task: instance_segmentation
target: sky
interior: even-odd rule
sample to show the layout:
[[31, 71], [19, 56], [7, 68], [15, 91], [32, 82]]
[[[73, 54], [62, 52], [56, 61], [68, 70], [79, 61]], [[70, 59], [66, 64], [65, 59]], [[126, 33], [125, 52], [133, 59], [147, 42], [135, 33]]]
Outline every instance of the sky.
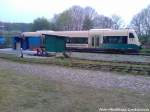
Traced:
[[78, 5], [84, 8], [84, 7], [89, 6], [93, 8], [100, 14], [111, 17], [111, 15], [115, 14], [121, 16], [125, 23], [125, 24], [129, 24], [129, 23], [134, 15], [141, 11], [142, 9], [148, 7], [146, 6], [150, 5], [150, 0], [0, 0], [0, 21], [9, 22], [22, 22], [29, 23], [31, 22], [38, 17], [44, 17], [48, 19], [50, 19], [52, 18], [54, 14], [56, 14], [60, 13], [74, 5]]

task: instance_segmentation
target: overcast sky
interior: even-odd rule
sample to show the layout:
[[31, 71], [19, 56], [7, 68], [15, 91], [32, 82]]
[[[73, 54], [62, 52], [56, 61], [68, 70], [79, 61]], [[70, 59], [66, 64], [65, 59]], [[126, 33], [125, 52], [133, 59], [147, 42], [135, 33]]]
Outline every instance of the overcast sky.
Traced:
[[50, 0], [0, 0], [0, 21], [11, 22], [24, 22], [28, 23], [34, 21], [32, 20], [38, 17], [45, 17], [49, 19], [53, 17], [53, 15], [61, 12], [69, 8], [74, 5], [79, 5], [83, 7], [89, 6], [95, 9], [99, 14], [103, 14], [107, 16], [112, 16], [110, 15], [116, 14], [122, 17], [126, 24], [128, 24], [134, 15], [140, 11], [142, 9], [150, 5], [150, 0], [52, 0], [54, 1]]

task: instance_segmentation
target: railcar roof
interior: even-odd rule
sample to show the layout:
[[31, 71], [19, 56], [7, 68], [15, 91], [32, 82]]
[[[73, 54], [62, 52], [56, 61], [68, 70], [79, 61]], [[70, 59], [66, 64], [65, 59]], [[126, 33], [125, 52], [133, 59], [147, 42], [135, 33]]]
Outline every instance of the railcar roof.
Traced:
[[99, 35], [98, 34], [106, 35], [110, 36], [109, 35], [111, 36], [112, 35], [116, 36], [114, 35], [128, 35], [128, 32], [132, 32], [135, 30], [129, 29], [114, 30], [106, 29], [97, 29], [95, 30], [79, 31], [44, 31], [30, 32], [26, 32], [22, 33], [22, 35], [27, 36], [42, 36], [42, 34], [50, 35], [54, 35], [66, 37], [88, 37], [90, 35], [97, 35], [95, 34]]
[[54, 32], [45, 32], [45, 34], [54, 35], [62, 36], [67, 37], [88, 37], [89, 33], [89, 31], [56, 31]]

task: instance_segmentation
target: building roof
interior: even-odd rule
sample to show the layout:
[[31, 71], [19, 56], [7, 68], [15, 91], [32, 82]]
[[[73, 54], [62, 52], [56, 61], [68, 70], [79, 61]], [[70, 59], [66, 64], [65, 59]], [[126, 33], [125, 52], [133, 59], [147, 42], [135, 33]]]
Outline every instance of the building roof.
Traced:
[[32, 36], [34, 37], [37, 36], [35, 37], [40, 36], [43, 34], [39, 32], [24, 32], [20, 35], [23, 36], [27, 37]]

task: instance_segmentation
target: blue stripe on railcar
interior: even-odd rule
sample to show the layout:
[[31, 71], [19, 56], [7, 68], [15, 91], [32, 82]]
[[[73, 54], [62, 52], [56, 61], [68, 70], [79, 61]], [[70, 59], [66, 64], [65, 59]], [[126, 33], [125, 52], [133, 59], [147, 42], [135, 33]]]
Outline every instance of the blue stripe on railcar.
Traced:
[[98, 48], [100, 48], [108, 50], [114, 50], [127, 51], [134, 51], [132, 52], [137, 51], [137, 53], [140, 49], [140, 46], [133, 44], [100, 44], [102, 45]]

